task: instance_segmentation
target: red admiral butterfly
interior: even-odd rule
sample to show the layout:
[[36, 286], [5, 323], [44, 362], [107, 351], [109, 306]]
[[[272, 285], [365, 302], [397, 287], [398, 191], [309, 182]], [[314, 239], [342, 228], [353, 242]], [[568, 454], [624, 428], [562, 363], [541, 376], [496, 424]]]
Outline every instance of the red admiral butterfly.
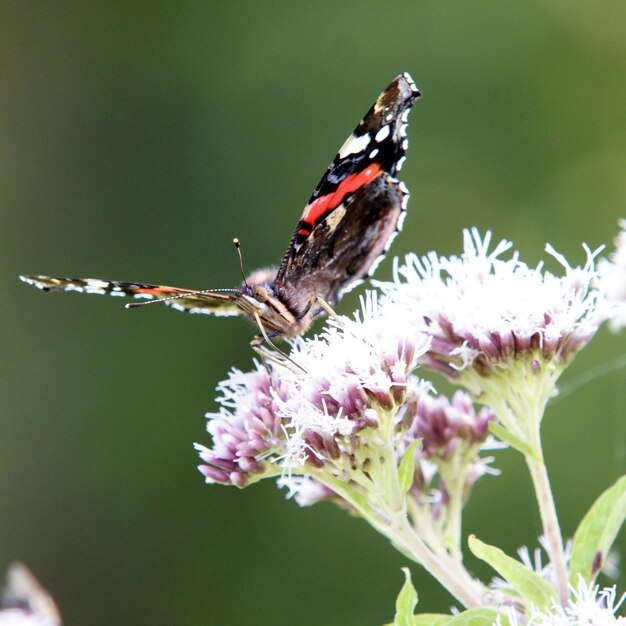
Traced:
[[386, 88], [341, 148], [316, 188], [307, 204], [279, 268], [258, 270], [248, 277], [238, 290], [202, 291], [142, 283], [39, 276], [20, 276], [20, 280], [45, 291], [65, 291], [151, 299], [164, 299], [165, 304], [181, 311], [218, 315], [246, 315], [258, 325], [264, 337], [256, 337], [252, 345], [259, 345], [263, 338], [294, 337], [307, 331], [315, 317], [336, 304], [341, 295], [372, 273], [402, 226], [408, 197], [408, 189], [394, 177], [402, 165], [408, 145], [406, 134], [408, 112], [413, 103], [421, 95], [408, 73], [402, 73]]

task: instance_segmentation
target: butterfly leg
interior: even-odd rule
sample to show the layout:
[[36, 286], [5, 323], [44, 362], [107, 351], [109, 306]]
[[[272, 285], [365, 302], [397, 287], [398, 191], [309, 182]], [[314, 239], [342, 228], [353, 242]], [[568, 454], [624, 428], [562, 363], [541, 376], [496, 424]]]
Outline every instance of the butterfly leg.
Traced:
[[[254, 337], [250, 344], [253, 350], [263, 358], [284, 366], [286, 361], [305, 373], [307, 372], [272, 341], [272, 338], [279, 336], [281, 333], [275, 333], [268, 335], [257, 312], [253, 315], [262, 334]], [[270, 346], [273, 350], [268, 350], [263, 344], [265, 343]], [[276, 355], [280, 355], [281, 359]]]
[[330, 318], [334, 319], [336, 323], [340, 328], [344, 326], [339, 316], [335, 311], [330, 305], [330, 304], [320, 297], [318, 296], [311, 296], [311, 301], [312, 305], [314, 302], [318, 303], [327, 314]]

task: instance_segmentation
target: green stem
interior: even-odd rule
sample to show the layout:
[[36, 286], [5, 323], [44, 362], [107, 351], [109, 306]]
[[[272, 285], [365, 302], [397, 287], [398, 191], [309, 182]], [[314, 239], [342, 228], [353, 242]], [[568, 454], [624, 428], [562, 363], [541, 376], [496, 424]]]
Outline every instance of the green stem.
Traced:
[[537, 426], [536, 435], [532, 444], [537, 457], [525, 456], [534, 487], [542, 522], [544, 536], [547, 544], [547, 548], [553, 569], [553, 582], [558, 593], [562, 605], [566, 606], [568, 599], [568, 576], [563, 547], [563, 542], [555, 505], [551, 490]]
[[540, 434], [540, 426], [548, 400], [553, 394], [556, 382], [563, 368], [554, 362], [543, 362], [537, 357], [541, 363], [540, 371], [535, 371], [532, 360], [521, 361], [504, 373], [502, 377], [494, 377], [486, 379], [484, 399], [492, 406], [504, 426], [521, 439], [530, 448], [526, 452], [522, 449], [532, 480], [538, 504], [545, 539], [553, 571], [553, 584], [564, 607], [568, 601], [568, 578], [561, 533], [554, 501], [543, 456]]
[[404, 548], [404, 552], [415, 562], [423, 567], [466, 608], [477, 608], [484, 605], [485, 588], [469, 574], [459, 561], [448, 556], [437, 555], [428, 548], [405, 519], [402, 523], [387, 534], [394, 543]]
[[387, 538], [404, 554], [413, 561], [423, 567], [466, 608], [476, 608], [483, 605], [482, 599], [486, 590], [479, 582], [472, 578], [460, 562], [445, 555], [436, 554], [428, 548], [409, 523], [405, 511], [392, 511], [384, 510], [384, 503], [382, 512], [387, 519], [381, 519], [375, 510], [346, 483], [331, 476], [326, 472], [311, 469], [310, 474], [317, 480], [326, 485], [352, 506], [370, 525]]
[[449, 496], [446, 514], [446, 521], [444, 533], [445, 547], [455, 559], [462, 560], [461, 546], [462, 536], [462, 517], [464, 481], [458, 478], [466, 476], [466, 463], [461, 461], [456, 464], [455, 470], [456, 475], [452, 477], [451, 472], [444, 472], [444, 469], [440, 467], [440, 472], [445, 478]]

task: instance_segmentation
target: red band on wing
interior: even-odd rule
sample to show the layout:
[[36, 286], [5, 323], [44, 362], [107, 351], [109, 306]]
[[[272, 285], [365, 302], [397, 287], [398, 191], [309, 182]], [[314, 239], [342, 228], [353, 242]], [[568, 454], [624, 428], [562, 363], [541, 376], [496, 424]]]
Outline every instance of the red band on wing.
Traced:
[[132, 293], [143, 293], [148, 294], [159, 295], [175, 293], [184, 293], [188, 291], [188, 290], [171, 287], [155, 287], [151, 288], [142, 288], [134, 289]]
[[369, 183], [384, 172], [379, 164], [373, 163], [361, 172], [347, 176], [334, 192], [318, 198], [310, 204], [309, 208], [306, 214], [302, 219], [305, 227], [299, 229], [298, 234], [305, 236], [309, 235], [312, 230], [323, 216], [340, 205], [346, 196], [356, 191]]

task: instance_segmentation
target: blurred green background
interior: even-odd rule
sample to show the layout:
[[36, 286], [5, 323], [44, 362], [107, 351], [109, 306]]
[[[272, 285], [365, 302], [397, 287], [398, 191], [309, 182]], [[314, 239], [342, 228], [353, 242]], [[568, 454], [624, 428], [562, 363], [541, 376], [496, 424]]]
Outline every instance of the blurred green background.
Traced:
[[[584, 262], [581, 241], [595, 247], [614, 238], [626, 195], [626, 68], [626, 3], [549, 0], [518, 3], [429, 1], [383, 2], [40, 2], [0, 2], [0, 270], [4, 293], [0, 331], [2, 354], [0, 442], [0, 569], [13, 559], [25, 560], [55, 596], [68, 625], [380, 624], [391, 619], [405, 560], [363, 523], [326, 504], [301, 510], [269, 481], [242, 491], [202, 483], [192, 442], [208, 442], [203, 413], [214, 408], [214, 388], [232, 366], [249, 368], [251, 327], [241, 320], [186, 316], [159, 306], [128, 313], [117, 300], [68, 295], [45, 296], [17, 282], [19, 272], [140, 280], [201, 288], [232, 287], [240, 282], [232, 236], [241, 237], [247, 270], [279, 261], [308, 195], [343, 141], [389, 80], [408, 70], [424, 94], [410, 116], [410, 151], [402, 175], [412, 193], [405, 229], [392, 252], [459, 252], [462, 228], [473, 225], [514, 241], [528, 262], [538, 263], [548, 240], [573, 263]], [[565, 535], [570, 535], [596, 495], [626, 469], [623, 369], [598, 378], [554, 405], [544, 423], [546, 450]], [[466, 512], [466, 529], [512, 553], [521, 544], [535, 545], [539, 526], [523, 465], [514, 453], [499, 453], [497, 464], [505, 474], [480, 482]], [[602, 331], [564, 376], [571, 381], [626, 352], [626, 339]], [[446, 610], [453, 602], [417, 566], [412, 568], [423, 611]], [[387, 258], [376, 277], [390, 277], [391, 260]], [[338, 309], [348, 313], [357, 303], [353, 294]]]

